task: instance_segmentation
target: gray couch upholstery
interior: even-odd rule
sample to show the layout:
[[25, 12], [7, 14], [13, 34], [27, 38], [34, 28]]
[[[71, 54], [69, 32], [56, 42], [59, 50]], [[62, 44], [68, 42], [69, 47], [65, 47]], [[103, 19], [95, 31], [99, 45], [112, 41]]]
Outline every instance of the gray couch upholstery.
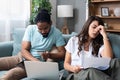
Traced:
[[[12, 35], [13, 39], [13, 41], [5, 42], [0, 42], [0, 57], [11, 56], [15, 55], [19, 52], [21, 48], [21, 44], [22, 38], [24, 34], [25, 28], [17, 28], [15, 29], [14, 30], [14, 31]], [[117, 34], [112, 33], [108, 33], [108, 36], [111, 43], [113, 49], [114, 55], [115, 58], [119, 58], [120, 60], [120, 36]], [[66, 44], [68, 42], [69, 38], [77, 34], [78, 33], [73, 32], [72, 34], [67, 35], [63, 34], [64, 40], [65, 38]], [[63, 61], [60, 61], [59, 68], [62, 69], [63, 67]], [[7, 71], [0, 71], [0, 78], [1, 76], [2, 75]], [[30, 80], [26, 78], [24, 79], [22, 80]]]

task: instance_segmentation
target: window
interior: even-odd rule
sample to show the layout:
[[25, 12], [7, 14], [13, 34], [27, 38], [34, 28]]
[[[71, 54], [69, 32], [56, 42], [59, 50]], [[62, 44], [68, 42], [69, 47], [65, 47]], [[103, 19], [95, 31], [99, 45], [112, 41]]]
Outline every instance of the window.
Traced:
[[13, 28], [20, 27], [26, 27], [27, 23], [28, 25], [30, 14], [30, 0], [0, 0], [0, 29], [1, 27], [0, 32], [1, 32], [0, 37], [0, 42], [3, 41], [7, 41], [11, 40], [11, 35]]

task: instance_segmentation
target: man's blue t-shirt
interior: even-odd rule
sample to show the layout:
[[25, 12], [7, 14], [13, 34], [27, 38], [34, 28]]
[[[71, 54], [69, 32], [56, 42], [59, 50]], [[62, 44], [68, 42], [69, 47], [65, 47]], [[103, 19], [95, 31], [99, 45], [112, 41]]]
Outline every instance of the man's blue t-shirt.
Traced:
[[58, 46], [56, 47], [61, 46], [65, 45], [65, 42], [63, 36], [62, 38], [62, 33], [55, 27], [51, 26], [51, 27], [48, 37], [44, 38], [40, 32], [39, 33], [37, 25], [31, 25], [27, 27], [23, 38], [23, 41], [29, 41], [31, 43], [31, 47], [30, 52], [33, 56], [41, 56], [36, 52], [50, 51], [51, 50], [53, 46]]

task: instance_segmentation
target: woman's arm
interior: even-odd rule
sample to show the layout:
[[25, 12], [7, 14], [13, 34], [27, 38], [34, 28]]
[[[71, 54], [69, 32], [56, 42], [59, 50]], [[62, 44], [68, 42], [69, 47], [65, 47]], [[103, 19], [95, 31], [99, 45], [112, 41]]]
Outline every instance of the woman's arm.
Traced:
[[100, 32], [103, 37], [104, 48], [101, 54], [102, 57], [111, 58], [113, 58], [113, 54], [111, 46], [108, 38], [106, 32], [104, 28], [105, 27], [100, 25], [99, 28], [100, 28]]
[[77, 66], [72, 66], [71, 63], [71, 54], [68, 52], [66, 52], [64, 64], [64, 68], [69, 71], [72, 72], [76, 73], [80, 71], [81, 70], [80, 67], [80, 66], [75, 65]]

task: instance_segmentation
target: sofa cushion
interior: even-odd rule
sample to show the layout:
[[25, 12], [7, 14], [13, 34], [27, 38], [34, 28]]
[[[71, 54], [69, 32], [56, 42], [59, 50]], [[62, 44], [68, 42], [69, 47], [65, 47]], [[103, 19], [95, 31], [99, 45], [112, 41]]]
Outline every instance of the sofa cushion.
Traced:
[[118, 34], [112, 33], [108, 33], [108, 36], [113, 50], [114, 56], [115, 58], [119, 58], [120, 60], [120, 35]]
[[75, 32], [70, 33], [72, 34], [64, 34], [62, 35], [66, 43], [67, 43], [69, 39], [73, 36], [77, 35], [77, 33]]
[[13, 37], [12, 35], [14, 43], [13, 44], [13, 50], [12, 55], [16, 55], [21, 49], [21, 43], [25, 30], [25, 28], [15, 28], [13, 32]]
[[12, 55], [13, 47], [13, 41], [8, 41], [4, 42], [0, 42], [0, 54], [1, 52], [0, 57], [11, 56]]

